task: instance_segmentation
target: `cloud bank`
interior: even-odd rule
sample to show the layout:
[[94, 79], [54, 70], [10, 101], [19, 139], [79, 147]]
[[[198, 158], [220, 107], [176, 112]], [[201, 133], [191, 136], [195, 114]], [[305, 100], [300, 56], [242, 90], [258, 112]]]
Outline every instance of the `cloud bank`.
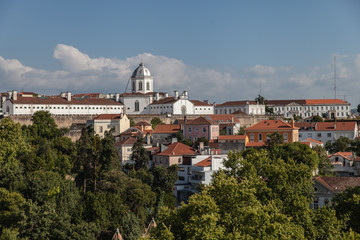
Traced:
[[[125, 59], [114, 59], [101, 57], [93, 58], [72, 46], [59, 44], [54, 48], [53, 57], [61, 64], [62, 69], [55, 71], [49, 71], [26, 66], [16, 59], [5, 59], [0, 56], [0, 91], [15, 90], [34, 91], [45, 94], [57, 94], [62, 91], [71, 91], [75, 93], [87, 92], [118, 93], [124, 92], [131, 73], [137, 67], [141, 58], [154, 77], [154, 89], [172, 94], [174, 90], [188, 90], [191, 99], [208, 100], [219, 103], [230, 100], [237, 100], [254, 99], [260, 91], [260, 82], [263, 95], [268, 99], [329, 98], [333, 98], [333, 79], [331, 67], [331, 63], [326, 63], [322, 66], [314, 66], [310, 69], [301, 71], [292, 66], [273, 66], [257, 65], [242, 69], [222, 70], [206, 69], [188, 65], [178, 59], [144, 53]], [[360, 101], [360, 54], [339, 57], [337, 64], [338, 90], [338, 98], [345, 98], [350, 101], [354, 108]]]

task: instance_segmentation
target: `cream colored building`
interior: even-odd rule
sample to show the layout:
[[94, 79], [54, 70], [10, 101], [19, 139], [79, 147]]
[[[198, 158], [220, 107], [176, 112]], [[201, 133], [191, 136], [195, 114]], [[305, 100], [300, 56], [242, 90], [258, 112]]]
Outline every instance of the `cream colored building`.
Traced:
[[98, 134], [102, 139], [104, 136], [106, 131], [108, 132], [113, 129], [113, 131], [112, 135], [117, 136], [122, 132], [123, 132], [130, 127], [130, 121], [126, 114], [103, 114], [96, 117], [92, 120], [87, 120], [87, 125], [92, 125], [96, 134]]

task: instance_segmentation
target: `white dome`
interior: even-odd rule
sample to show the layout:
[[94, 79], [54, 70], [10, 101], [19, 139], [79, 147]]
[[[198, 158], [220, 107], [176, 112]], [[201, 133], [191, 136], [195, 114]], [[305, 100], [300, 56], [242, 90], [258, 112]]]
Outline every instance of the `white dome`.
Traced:
[[131, 78], [141, 77], [148, 76], [150, 77], [151, 75], [150, 71], [145, 67], [143, 63], [140, 63], [138, 67], [136, 68], [131, 76]]

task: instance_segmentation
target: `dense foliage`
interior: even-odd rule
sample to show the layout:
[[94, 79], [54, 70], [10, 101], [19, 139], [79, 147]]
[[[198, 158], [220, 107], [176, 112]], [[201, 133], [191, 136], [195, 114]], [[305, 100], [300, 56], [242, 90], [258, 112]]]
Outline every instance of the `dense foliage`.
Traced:
[[8, 119], [2, 119], [0, 125], [0, 239], [110, 239], [118, 227], [124, 239], [139, 239], [152, 218], [156, 216], [161, 206], [175, 207], [175, 199], [171, 193], [176, 179], [177, 169], [173, 167], [168, 169], [158, 167], [148, 170], [147, 165], [148, 159], [143, 159], [141, 141], [136, 145], [140, 149], [139, 162], [133, 172], [127, 174], [123, 172], [117, 151], [114, 147], [114, 140], [110, 133], [101, 139], [96, 135], [91, 127], [83, 129], [80, 139], [75, 143], [63, 136], [67, 129], [59, 129], [49, 113], [41, 111], [34, 114], [32, 118], [33, 124], [28, 126], [21, 126]]

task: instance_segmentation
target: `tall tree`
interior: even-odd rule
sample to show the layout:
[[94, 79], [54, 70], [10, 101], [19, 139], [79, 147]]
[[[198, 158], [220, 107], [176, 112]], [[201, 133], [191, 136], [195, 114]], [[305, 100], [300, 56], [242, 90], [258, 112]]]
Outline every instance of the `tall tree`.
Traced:
[[132, 150], [132, 159], [135, 163], [135, 170], [144, 169], [148, 169], [148, 164], [150, 160], [148, 154], [147, 156], [146, 150], [143, 145], [143, 139], [139, 137], [138, 137], [136, 141], [133, 145]]

